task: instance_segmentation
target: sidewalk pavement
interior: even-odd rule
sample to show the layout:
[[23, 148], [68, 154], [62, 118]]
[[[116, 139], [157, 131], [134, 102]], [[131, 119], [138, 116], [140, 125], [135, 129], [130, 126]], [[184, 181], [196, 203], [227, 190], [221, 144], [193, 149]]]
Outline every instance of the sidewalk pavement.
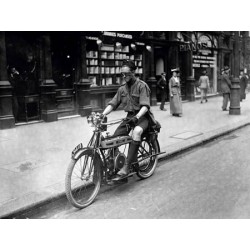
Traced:
[[[0, 130], [0, 150], [1, 154], [0, 163], [0, 218], [46, 203], [61, 197], [65, 194], [64, 182], [66, 169], [70, 161], [71, 151], [81, 142], [86, 146], [92, 134], [92, 129], [87, 123], [86, 117], [75, 117], [77, 118], [65, 119], [50, 123], [39, 123], [20, 126], [7, 130]], [[151, 107], [156, 119], [161, 123], [162, 127], [159, 137], [161, 151], [166, 151], [160, 158], [165, 158], [198, 145], [239, 128], [250, 124], [250, 93], [241, 104], [241, 115], [229, 115], [229, 111], [223, 112], [221, 108], [222, 102], [222, 97], [220, 96], [209, 98], [207, 103], [200, 104], [199, 100], [192, 102], [183, 102], [183, 114], [182, 118], [170, 116], [169, 104], [166, 105], [167, 111], [161, 111], [158, 106]], [[109, 121], [125, 117], [125, 111], [115, 111], [108, 116]], [[114, 131], [115, 127], [111, 127], [109, 131]]]

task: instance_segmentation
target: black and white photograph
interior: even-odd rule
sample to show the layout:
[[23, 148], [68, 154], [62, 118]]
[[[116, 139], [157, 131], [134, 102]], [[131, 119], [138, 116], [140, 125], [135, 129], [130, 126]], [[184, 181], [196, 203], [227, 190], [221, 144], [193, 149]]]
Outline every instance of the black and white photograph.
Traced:
[[250, 66], [250, 38], [249, 31], [119, 31], [76, 31], [36, 31], [22, 32], [8, 31], [0, 33], [1, 49], [1, 103], [0, 134], [2, 158], [0, 168], [1, 174], [0, 215], [4, 218], [84, 218], [128, 219], [137, 218], [151, 219], [250, 218], [250, 202], [248, 178], [250, 171], [248, 166], [250, 97], [248, 99]]
[[[250, 23], [246, 23], [247, 18], [238, 23], [241, 15], [234, 17], [234, 12], [240, 11], [240, 5], [230, 11], [230, 18], [238, 19], [235, 27], [233, 19], [225, 26], [220, 22], [225, 11], [215, 10], [218, 20], [212, 21], [213, 7], [198, 6], [199, 14], [185, 27], [185, 20], [197, 13], [193, 8], [184, 12], [185, 5], [172, 3], [171, 9], [159, 10], [160, 6], [154, 6], [152, 19], [147, 20], [147, 13], [136, 5], [108, 8], [104, 16], [103, 3], [81, 9], [82, 18], [74, 0], [67, 13], [67, 6], [63, 0], [64, 14], [57, 8], [59, 19], [49, 7], [42, 7], [37, 19], [49, 17], [45, 25], [41, 19], [38, 26], [30, 26], [36, 19], [36, 9], [32, 5], [32, 11], [25, 11], [25, 20], [12, 13], [13, 23], [0, 27], [0, 219], [13, 227], [20, 222], [28, 227], [35, 222], [33, 230], [43, 221], [46, 234], [59, 222], [58, 229], [64, 228], [60, 238], [65, 237], [73, 221], [78, 235], [82, 227], [89, 232], [88, 228], [97, 235], [91, 241], [98, 241], [96, 227], [101, 226], [103, 244], [112, 244], [111, 248], [128, 248], [128, 242], [149, 234], [151, 228], [161, 245], [144, 242], [147, 248], [164, 248], [178, 249], [172, 245], [164, 244], [164, 226], [176, 232], [182, 225], [187, 231], [211, 224], [206, 234], [219, 228], [242, 227], [250, 217]], [[172, 20], [181, 19], [169, 26], [161, 16], [172, 11]], [[113, 25], [106, 24], [105, 16], [115, 12], [114, 17], [109, 17]], [[218, 243], [216, 247], [209, 245], [209, 249], [225, 249]], [[233, 237], [230, 230], [226, 236], [220, 238]], [[202, 241], [197, 249], [205, 249]], [[188, 244], [190, 248], [191, 238], [187, 237]], [[149, 25], [142, 24], [146, 18]], [[72, 240], [80, 237], [73, 234]], [[185, 235], [174, 240], [185, 239]], [[85, 11], [89, 15], [84, 18]]]

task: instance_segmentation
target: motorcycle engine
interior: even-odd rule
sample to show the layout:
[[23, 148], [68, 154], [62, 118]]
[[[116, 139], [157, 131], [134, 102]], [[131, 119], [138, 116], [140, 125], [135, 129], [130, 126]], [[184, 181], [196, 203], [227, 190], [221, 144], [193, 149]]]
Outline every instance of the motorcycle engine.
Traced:
[[126, 158], [125, 154], [119, 152], [116, 156], [114, 160], [114, 169], [119, 171], [125, 164], [126, 160]]

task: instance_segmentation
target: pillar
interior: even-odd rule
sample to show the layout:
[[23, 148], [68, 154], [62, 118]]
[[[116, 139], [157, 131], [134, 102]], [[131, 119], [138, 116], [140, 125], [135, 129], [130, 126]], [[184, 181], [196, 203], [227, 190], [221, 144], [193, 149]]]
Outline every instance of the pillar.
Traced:
[[0, 129], [4, 129], [11, 128], [15, 126], [15, 120], [13, 115], [12, 104], [12, 87], [9, 81], [8, 82], [7, 65], [6, 51], [5, 38], [5, 32], [0, 31]]
[[149, 76], [147, 80], [147, 84], [149, 85], [151, 92], [150, 101], [150, 105], [152, 106], [156, 106], [157, 104], [156, 91], [157, 81], [155, 77], [155, 68], [154, 51], [154, 47], [153, 43], [150, 43], [151, 50], [147, 50], [146, 55], [148, 57], [149, 67]]
[[214, 63], [215, 67], [213, 69], [213, 89], [214, 93], [217, 93], [217, 51], [214, 51], [214, 56], [215, 60]]
[[41, 40], [41, 59], [40, 63], [41, 71], [41, 82], [40, 86], [41, 94], [41, 118], [46, 122], [50, 122], [57, 121], [58, 119], [58, 114], [56, 104], [56, 85], [52, 77], [52, 68], [51, 47], [51, 43], [50, 36], [46, 31], [46, 33], [42, 35]]
[[76, 82], [75, 87], [76, 85], [76, 98], [77, 102], [78, 112], [81, 116], [85, 116], [89, 115], [92, 111], [90, 96], [91, 91], [90, 87], [91, 83], [90, 82], [87, 75], [86, 58], [86, 41], [84, 33], [81, 33], [80, 36], [79, 52], [80, 58], [80, 62], [79, 69], [78, 67], [79, 72], [78, 74], [80, 79]]
[[[194, 84], [195, 80], [193, 74], [192, 56], [192, 49], [191, 49], [186, 52], [186, 64], [185, 62], [186, 67], [185, 72], [186, 70], [186, 86], [187, 96], [187, 100], [191, 101], [195, 101], [195, 88]], [[189, 42], [190, 46], [190, 48], [192, 48], [191, 43], [192, 43], [192, 39], [191, 38], [192, 32], [185, 32], [188, 33], [184, 37], [187, 42]]]
[[233, 73], [234, 77], [232, 81], [232, 85], [230, 99], [229, 115], [240, 115], [241, 111], [240, 110], [240, 81], [239, 77], [240, 63], [239, 58], [240, 60], [239, 49], [239, 33], [237, 30], [235, 33], [235, 41], [233, 55], [234, 53], [234, 66]]

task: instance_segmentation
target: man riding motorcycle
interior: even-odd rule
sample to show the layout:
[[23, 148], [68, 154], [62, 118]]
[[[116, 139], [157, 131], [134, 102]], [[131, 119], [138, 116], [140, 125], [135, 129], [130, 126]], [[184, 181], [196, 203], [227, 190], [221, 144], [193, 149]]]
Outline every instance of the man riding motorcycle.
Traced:
[[[148, 111], [150, 110], [150, 90], [147, 84], [135, 76], [136, 67], [133, 61], [129, 60], [125, 60], [122, 65], [121, 74], [125, 81], [124, 85], [121, 85], [113, 99], [109, 102], [103, 113], [103, 117], [107, 115], [114, 110], [116, 110], [121, 103], [125, 112], [127, 112], [127, 119], [122, 122], [115, 131], [114, 136], [128, 135], [132, 127], [133, 128], [132, 141], [130, 144], [127, 157], [127, 161], [117, 174], [113, 180], [118, 181], [127, 177], [129, 173], [130, 165], [137, 161], [137, 156], [142, 134], [148, 128], [149, 124], [149, 115]], [[129, 129], [127, 124], [130, 124]]]

